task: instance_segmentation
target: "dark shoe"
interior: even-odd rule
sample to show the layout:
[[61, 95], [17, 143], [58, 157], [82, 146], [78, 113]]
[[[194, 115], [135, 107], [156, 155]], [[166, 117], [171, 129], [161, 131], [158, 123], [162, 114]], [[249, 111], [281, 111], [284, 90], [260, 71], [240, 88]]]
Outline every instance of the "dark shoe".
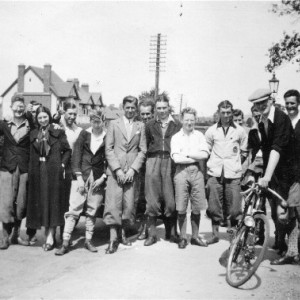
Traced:
[[61, 256], [69, 252], [69, 248], [65, 245], [63, 243], [62, 247], [55, 252], [55, 255], [60, 256]]
[[255, 243], [255, 245], [260, 245], [261, 247], [264, 243], [264, 238], [259, 238]]
[[52, 244], [45, 243], [47, 244], [43, 244], [43, 246], [42, 246], [44, 251], [52, 251], [54, 248], [54, 244], [50, 245]]
[[191, 245], [195, 245], [199, 246], [206, 247], [208, 246], [207, 242], [203, 240], [199, 237], [195, 238], [191, 238]]
[[8, 249], [9, 245], [9, 239], [7, 238], [3, 238], [0, 243], [0, 250], [4, 250]]
[[157, 238], [154, 236], [150, 236], [145, 240], [144, 245], [145, 246], [150, 246], [156, 243], [157, 242]]
[[127, 246], [131, 246], [132, 245], [131, 241], [128, 240], [125, 235], [122, 235], [120, 242], [124, 245]]
[[118, 240], [113, 240], [115, 241], [110, 241], [109, 246], [108, 244], [108, 248], [107, 248], [105, 253], [107, 254], [111, 254], [116, 252], [118, 248], [119, 243]]
[[177, 235], [173, 236], [175, 235], [171, 235], [169, 239], [169, 242], [172, 243], [177, 243], [177, 245], [180, 241], [180, 237]]
[[278, 259], [273, 260], [270, 264], [273, 265], [282, 265], [289, 264], [298, 263], [298, 261], [294, 259], [296, 258], [293, 256], [286, 256], [282, 257]]
[[287, 247], [286, 243], [281, 243], [280, 245], [279, 243], [279, 248], [277, 249], [279, 249], [277, 253], [279, 254], [277, 255], [284, 256], [285, 256], [286, 250], [287, 252], [288, 246]]
[[20, 237], [16, 236], [14, 236], [10, 239], [10, 243], [12, 244], [16, 244], [24, 246], [28, 246], [30, 245], [29, 242], [30, 241], [24, 240]]
[[36, 244], [37, 240], [37, 238], [35, 234], [34, 236], [30, 237], [28, 235], [28, 242], [30, 246], [32, 246]]
[[178, 248], [181, 249], [185, 249], [188, 243], [186, 239], [182, 238], [179, 242], [178, 244]]
[[142, 230], [138, 236], [137, 239], [139, 240], [143, 240], [147, 239], [148, 235], [148, 230], [146, 224], [144, 224], [142, 228]]
[[91, 252], [96, 253], [94, 252], [98, 252], [97, 248], [92, 244], [91, 240], [86, 240], [84, 246], [85, 248]]
[[207, 245], [214, 244], [219, 242], [219, 238], [216, 236], [212, 236], [211, 238], [206, 241]]
[[221, 221], [220, 222], [220, 226], [223, 227], [227, 227], [227, 221], [225, 220]]

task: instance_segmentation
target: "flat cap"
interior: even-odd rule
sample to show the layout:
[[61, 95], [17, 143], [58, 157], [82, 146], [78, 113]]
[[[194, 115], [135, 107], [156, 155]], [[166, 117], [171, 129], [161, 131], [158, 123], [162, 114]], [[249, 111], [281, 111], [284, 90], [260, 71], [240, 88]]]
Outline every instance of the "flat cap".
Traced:
[[252, 93], [248, 100], [253, 103], [255, 103], [263, 101], [268, 99], [272, 93], [270, 89], [260, 88], [262, 89], [257, 89], [256, 91]]

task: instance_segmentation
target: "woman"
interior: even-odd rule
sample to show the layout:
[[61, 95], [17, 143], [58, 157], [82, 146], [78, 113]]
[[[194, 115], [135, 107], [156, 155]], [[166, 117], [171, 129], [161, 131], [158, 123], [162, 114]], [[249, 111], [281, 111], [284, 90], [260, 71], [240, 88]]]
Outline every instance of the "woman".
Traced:
[[74, 154], [72, 160], [72, 169], [77, 178], [77, 181], [73, 181], [71, 193], [69, 210], [65, 215], [66, 222], [63, 234], [63, 242], [62, 246], [55, 254], [60, 256], [66, 254], [69, 250], [70, 239], [76, 223], [86, 206], [85, 213], [86, 219], [85, 248], [92, 252], [97, 252], [97, 248], [93, 245], [92, 241], [96, 220], [96, 213], [103, 201], [105, 182], [106, 178], [105, 141], [105, 132], [103, 129], [103, 117], [101, 111], [90, 111], [90, 122], [91, 126], [89, 129], [81, 131], [74, 147]]
[[55, 129], [51, 123], [51, 114], [48, 108], [41, 106], [36, 110], [36, 121], [39, 126], [30, 133], [30, 150], [29, 173], [29, 189], [27, 213], [27, 227], [33, 229], [38, 229], [45, 226], [45, 235], [46, 241], [43, 247], [44, 251], [49, 251], [53, 249], [55, 245], [55, 240], [54, 235], [56, 226], [62, 226], [64, 223], [64, 180], [63, 176], [64, 172], [64, 168], [67, 164], [71, 155], [71, 150], [66, 138], [64, 131], [60, 129]]

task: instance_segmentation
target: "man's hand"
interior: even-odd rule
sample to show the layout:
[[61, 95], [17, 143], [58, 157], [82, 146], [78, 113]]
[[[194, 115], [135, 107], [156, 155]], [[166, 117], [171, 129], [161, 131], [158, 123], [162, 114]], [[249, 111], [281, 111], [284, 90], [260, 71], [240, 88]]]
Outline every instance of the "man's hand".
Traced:
[[57, 130], [62, 129], [62, 128], [59, 124], [53, 123], [52, 124], [55, 130], [56, 129]]
[[92, 185], [92, 190], [95, 191], [99, 190], [100, 186], [102, 185], [105, 180], [105, 179], [102, 175], [102, 177], [94, 181], [94, 183]]
[[26, 111], [31, 112], [32, 112], [33, 108], [33, 105], [29, 103], [28, 105], [27, 103], [26, 110]]
[[125, 176], [124, 172], [120, 169], [119, 169], [116, 171], [117, 181], [119, 184], [124, 184], [125, 182]]
[[268, 177], [264, 176], [265, 177], [259, 178], [258, 182], [259, 186], [261, 186], [263, 188], [268, 188], [268, 183], [269, 185], [270, 179]]
[[85, 191], [85, 185], [82, 177], [77, 177], [78, 191], [81, 195], [84, 195]]
[[135, 172], [132, 168], [128, 168], [130, 169], [126, 172], [125, 178], [125, 182], [132, 182], [133, 180], [133, 179]]

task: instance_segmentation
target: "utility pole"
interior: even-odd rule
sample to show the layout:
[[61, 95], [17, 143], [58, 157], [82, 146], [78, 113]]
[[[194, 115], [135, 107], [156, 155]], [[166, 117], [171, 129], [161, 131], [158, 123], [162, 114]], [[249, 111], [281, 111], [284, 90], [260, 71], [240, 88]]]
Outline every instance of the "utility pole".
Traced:
[[164, 72], [164, 67], [165, 61], [161, 60], [166, 58], [165, 56], [161, 56], [166, 54], [166, 42], [166, 36], [162, 36], [160, 33], [156, 35], [158, 36], [151, 36], [150, 43], [150, 71], [154, 71], [155, 73], [155, 99], [156, 99], [159, 93], [159, 82], [160, 72]]
[[182, 109], [183, 93], [182, 95], [181, 93], [180, 104], [180, 108], [179, 115], [181, 113]]

